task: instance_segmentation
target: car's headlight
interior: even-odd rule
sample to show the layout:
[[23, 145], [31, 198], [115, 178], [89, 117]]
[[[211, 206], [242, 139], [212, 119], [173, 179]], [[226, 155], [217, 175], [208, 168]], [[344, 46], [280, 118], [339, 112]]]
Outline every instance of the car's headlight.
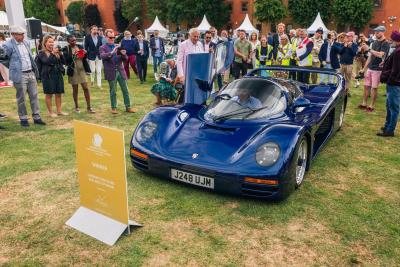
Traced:
[[256, 160], [259, 165], [266, 167], [270, 166], [276, 163], [280, 155], [280, 149], [277, 143], [269, 142], [262, 145], [257, 149], [256, 156]]
[[145, 142], [151, 138], [154, 134], [157, 128], [157, 124], [153, 122], [149, 121], [142, 124], [137, 132], [136, 137], [137, 141], [140, 142]]

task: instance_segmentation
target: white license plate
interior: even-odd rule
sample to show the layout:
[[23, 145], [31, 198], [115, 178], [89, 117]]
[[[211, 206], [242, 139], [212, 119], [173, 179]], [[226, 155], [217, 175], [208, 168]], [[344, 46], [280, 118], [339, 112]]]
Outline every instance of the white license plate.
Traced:
[[172, 179], [191, 184], [195, 185], [212, 189], [214, 189], [214, 178], [212, 178], [187, 172], [175, 169], [171, 169], [171, 173], [170, 176]]

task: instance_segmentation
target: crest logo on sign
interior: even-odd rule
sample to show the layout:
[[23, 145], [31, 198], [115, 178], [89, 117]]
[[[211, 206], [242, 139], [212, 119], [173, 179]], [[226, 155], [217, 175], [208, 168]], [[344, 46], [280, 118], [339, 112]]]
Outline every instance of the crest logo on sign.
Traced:
[[92, 140], [93, 144], [93, 146], [98, 147], [96, 148], [101, 148], [101, 147], [103, 140], [103, 139], [100, 134], [96, 133], [95, 133]]

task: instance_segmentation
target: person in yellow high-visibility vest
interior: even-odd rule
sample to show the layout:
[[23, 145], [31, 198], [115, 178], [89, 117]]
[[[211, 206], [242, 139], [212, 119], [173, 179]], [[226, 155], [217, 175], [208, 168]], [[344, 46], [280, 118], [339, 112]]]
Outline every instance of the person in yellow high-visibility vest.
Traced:
[[[273, 48], [272, 46], [268, 44], [267, 37], [263, 35], [260, 40], [261, 44], [256, 46], [256, 67], [258, 68], [266, 66], [270, 66], [272, 63], [272, 54]], [[267, 74], [265, 71], [261, 71], [261, 76], [267, 76]]]
[[282, 35], [280, 40], [280, 44], [278, 47], [277, 62], [278, 60], [279, 65], [285, 66], [289, 66], [290, 64], [290, 60], [292, 56], [292, 50], [290, 42], [289, 44], [289, 39], [287, 35], [285, 34], [283, 35]]

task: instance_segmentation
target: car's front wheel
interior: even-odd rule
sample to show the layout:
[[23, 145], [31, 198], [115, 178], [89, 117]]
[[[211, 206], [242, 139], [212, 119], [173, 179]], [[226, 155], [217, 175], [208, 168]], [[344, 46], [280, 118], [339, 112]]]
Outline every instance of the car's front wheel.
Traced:
[[308, 146], [307, 137], [303, 136], [297, 150], [297, 155], [295, 155], [295, 164], [296, 168], [295, 175], [296, 175], [295, 180], [295, 188], [299, 188], [302, 183], [303, 182], [307, 166], [308, 154]]

